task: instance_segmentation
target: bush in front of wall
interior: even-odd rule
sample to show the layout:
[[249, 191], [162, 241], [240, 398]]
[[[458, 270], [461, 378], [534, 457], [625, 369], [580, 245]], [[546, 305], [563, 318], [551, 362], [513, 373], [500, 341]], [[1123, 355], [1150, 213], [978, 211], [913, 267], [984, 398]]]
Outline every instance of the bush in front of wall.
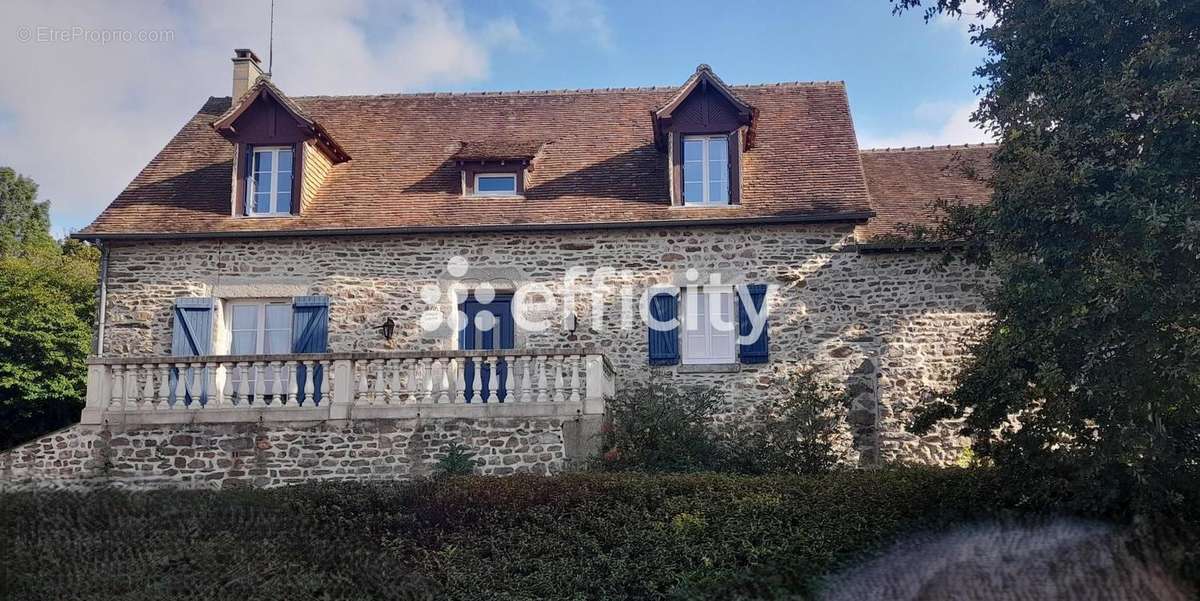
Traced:
[[834, 442], [840, 417], [839, 411], [847, 405], [845, 391], [822, 378], [819, 369], [810, 366], [798, 368], [787, 376], [782, 385], [786, 388], [785, 395], [762, 400], [744, 419], [733, 420], [722, 435], [723, 466], [726, 470], [748, 474], [787, 473], [817, 473], [833, 469], [838, 458], [834, 450]]
[[627, 470], [678, 472], [713, 470], [721, 465], [720, 443], [712, 427], [713, 420], [726, 406], [723, 394], [715, 388], [695, 387], [675, 387], [664, 383], [652, 376], [645, 382], [628, 384], [605, 404], [608, 418], [603, 431], [603, 451], [597, 463], [601, 469], [618, 471]]
[[448, 446], [445, 454], [437, 460], [434, 469], [435, 477], [470, 476], [480, 462], [476, 458], [476, 454], [470, 447], [459, 442], [454, 442]]

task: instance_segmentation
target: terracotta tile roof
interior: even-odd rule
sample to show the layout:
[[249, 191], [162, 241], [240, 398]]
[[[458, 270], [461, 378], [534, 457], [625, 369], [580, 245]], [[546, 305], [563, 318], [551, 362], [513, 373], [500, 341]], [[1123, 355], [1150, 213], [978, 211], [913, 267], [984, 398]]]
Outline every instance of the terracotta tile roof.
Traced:
[[[503, 93], [433, 94], [292, 98], [303, 114], [325, 126], [353, 159], [334, 166], [302, 217], [245, 219], [231, 216], [232, 146], [209, 125], [230, 108], [230, 98], [211, 98], [103, 213], [78, 235], [156, 234], [478, 226], [505, 227], [520, 224], [591, 224], [733, 218], [807, 218], [834, 214], [861, 217], [871, 209], [844, 86], [840, 83], [790, 83], [731, 87], [758, 112], [756, 144], [744, 155], [742, 205], [728, 208], [671, 208], [668, 195], [667, 157], [654, 146], [651, 111], [669, 101], [678, 87]], [[498, 139], [539, 140], [546, 142], [529, 177], [525, 199], [464, 198], [459, 195], [460, 173], [452, 158], [465, 141]]]
[[524, 159], [532, 159], [546, 143], [541, 141], [504, 140], [478, 140], [474, 141], [463, 141], [459, 150], [452, 155], [454, 160], [475, 161], [490, 161]]
[[991, 158], [996, 146], [990, 144], [898, 149], [870, 149], [861, 151], [862, 162], [875, 216], [865, 228], [869, 237], [877, 237], [895, 232], [898, 225], [906, 223], [928, 225], [935, 223], [937, 215], [931, 204], [940, 200], [976, 205], [989, 202], [990, 190], [984, 181], [991, 175]]

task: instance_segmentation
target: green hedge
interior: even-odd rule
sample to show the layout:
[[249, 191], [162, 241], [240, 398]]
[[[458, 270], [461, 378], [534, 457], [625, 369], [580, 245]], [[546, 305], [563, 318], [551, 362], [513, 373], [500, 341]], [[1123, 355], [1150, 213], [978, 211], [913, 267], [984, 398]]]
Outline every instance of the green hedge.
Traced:
[[897, 469], [803, 477], [744, 477], [709, 475], [576, 474], [556, 477], [454, 478], [436, 482], [365, 484], [318, 484], [264, 491], [167, 491], [135, 494], [112, 491], [89, 493], [27, 493], [0, 495], [0, 539], [8, 548], [0, 557], [0, 599], [288, 599], [425, 598], [451, 599], [606, 598], [745, 598], [806, 591], [821, 574], [908, 531], [933, 529], [1006, 512], [1021, 505], [988, 471]]

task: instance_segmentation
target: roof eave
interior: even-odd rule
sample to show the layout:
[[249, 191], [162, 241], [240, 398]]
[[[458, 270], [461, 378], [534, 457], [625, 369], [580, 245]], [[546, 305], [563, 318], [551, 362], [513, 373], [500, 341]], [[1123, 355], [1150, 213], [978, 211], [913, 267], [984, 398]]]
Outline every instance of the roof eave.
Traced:
[[743, 217], [700, 219], [673, 219], [630, 221], [544, 223], [488, 224], [461, 226], [424, 226], [365, 228], [344, 228], [289, 230], [262, 230], [199, 232], [76, 232], [69, 236], [74, 239], [92, 241], [115, 241], [130, 240], [246, 238], [378, 235], [431, 234], [554, 231], [601, 229], [639, 229], [661, 227], [689, 227], [723, 225], [771, 225], [835, 223], [862, 224], [875, 216], [874, 211], [849, 211], [845, 212], [819, 213], [757, 217]]

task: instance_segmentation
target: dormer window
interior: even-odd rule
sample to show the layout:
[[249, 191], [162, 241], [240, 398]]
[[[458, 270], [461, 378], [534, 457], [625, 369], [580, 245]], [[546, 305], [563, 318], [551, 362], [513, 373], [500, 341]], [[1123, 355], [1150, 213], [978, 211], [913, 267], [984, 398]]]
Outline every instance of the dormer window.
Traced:
[[246, 183], [247, 214], [252, 216], [292, 215], [293, 173], [293, 146], [271, 146], [269, 147], [252, 147], [251, 173]]
[[653, 112], [655, 144], [668, 156], [670, 200], [675, 206], [722, 206], [737, 205], [741, 203], [742, 153], [750, 149], [754, 134], [755, 110], [740, 98], [705, 65], [700, 65], [695, 73], [665, 105]]
[[729, 205], [729, 184], [730, 178], [728, 140], [728, 135], [702, 136], [687, 135], [683, 137], [682, 151], [683, 157], [683, 201], [685, 205]]
[[476, 173], [473, 190], [475, 196], [518, 196], [517, 173]]

